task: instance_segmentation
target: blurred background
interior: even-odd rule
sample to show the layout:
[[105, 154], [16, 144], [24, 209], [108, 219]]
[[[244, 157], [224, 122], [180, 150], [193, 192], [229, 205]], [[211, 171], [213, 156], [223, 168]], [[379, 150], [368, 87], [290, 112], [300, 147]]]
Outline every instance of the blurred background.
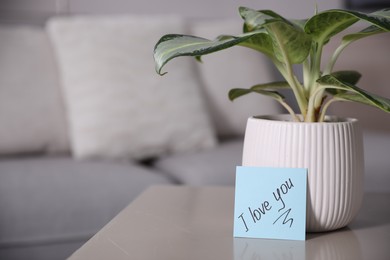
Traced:
[[166, 0], [162, 1], [156, 0], [137, 1], [133, 0], [2, 0], [0, 4], [0, 17], [2, 22], [19, 22], [24, 21], [30, 23], [41, 23], [47, 18], [53, 15], [60, 14], [77, 14], [81, 13], [98, 14], [117, 14], [121, 13], [142, 14], [180, 14], [189, 18], [224, 18], [237, 16], [237, 6], [247, 6], [256, 9], [268, 9], [277, 10], [280, 14], [288, 16], [292, 18], [303, 18], [314, 12], [316, 4], [320, 11], [332, 8], [345, 8], [357, 10], [375, 10], [389, 6], [390, 0], [296, 0], [292, 1], [276, 0], [272, 1], [266, 0], [243, 0], [239, 1], [233, 0], [199, 0], [195, 1], [187, 0]]
[[[305, 18], [311, 15], [318, 7], [318, 11], [335, 8], [345, 8], [360, 11], [369, 12], [390, 6], [390, 0], [296, 0], [292, 1], [280, 0], [243, 0], [239, 1], [233, 0], [199, 0], [195, 1], [187, 0], [145, 0], [141, 1], [127, 0], [0, 0], [0, 24], [26, 24], [43, 25], [48, 18], [57, 15], [94, 14], [102, 14], [106, 15], [117, 14], [160, 15], [172, 14], [179, 15], [191, 20], [235, 19], [240, 20], [237, 10], [239, 6], [246, 6], [255, 9], [271, 9], [288, 18]], [[382, 53], [383, 46], [390, 43], [389, 36], [371, 37], [352, 44], [341, 57], [336, 68], [345, 68], [354, 69], [361, 72], [368, 71], [368, 73], [363, 73], [363, 77], [359, 84], [366, 89], [367, 85], [372, 92], [389, 97], [389, 92], [385, 86], [380, 85], [385, 79], [390, 52]], [[337, 103], [331, 106], [331, 113], [336, 113], [341, 116], [358, 117], [366, 128], [373, 128], [380, 131], [390, 131], [389, 116], [382, 113], [373, 108], [351, 103]], [[370, 61], [362, 62], [363, 58], [357, 53], [369, 55]], [[329, 51], [336, 46], [329, 43], [327, 47]], [[369, 54], [361, 50], [369, 47]], [[343, 60], [344, 55], [349, 56], [347, 61]], [[380, 65], [373, 67], [373, 61]]]
[[19, 22], [23, 21], [28, 22], [42, 23], [48, 17], [58, 14], [77, 14], [81, 13], [98, 14], [117, 14], [121, 13], [142, 14], [179, 14], [189, 18], [218, 18], [237, 17], [237, 6], [246, 6], [254, 8], [278, 10], [282, 14], [296, 18], [302, 18], [314, 12], [316, 4], [319, 10], [345, 7], [360, 8], [364, 2], [371, 4], [376, 1], [350, 0], [323, 0], [319, 1], [309, 0], [300, 0], [290, 1], [276, 0], [272, 1], [266, 0], [245, 0], [241, 1], [231, 0], [199, 0], [195, 1], [187, 0], [163, 0], [165, 1], [153, 0], [140, 1], [128, 0], [2, 0], [0, 6], [0, 16], [2, 22]]

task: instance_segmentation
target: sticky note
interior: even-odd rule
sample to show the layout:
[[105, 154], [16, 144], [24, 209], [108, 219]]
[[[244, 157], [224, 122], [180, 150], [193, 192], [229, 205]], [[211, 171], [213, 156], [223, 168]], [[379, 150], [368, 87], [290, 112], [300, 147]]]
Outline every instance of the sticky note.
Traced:
[[305, 240], [306, 229], [306, 199], [307, 169], [299, 168], [277, 168], [255, 167], [238, 166], [236, 170], [235, 202], [234, 213], [234, 237], [277, 239], [296, 240]]

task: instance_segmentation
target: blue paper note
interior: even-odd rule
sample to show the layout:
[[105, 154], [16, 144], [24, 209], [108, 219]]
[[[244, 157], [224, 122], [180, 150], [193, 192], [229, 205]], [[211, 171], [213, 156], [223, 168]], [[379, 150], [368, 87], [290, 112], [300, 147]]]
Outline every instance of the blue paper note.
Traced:
[[260, 238], [277, 239], [300, 240], [305, 240], [306, 216], [306, 195], [307, 169], [297, 168], [277, 168], [249, 167], [239, 166], [236, 170], [235, 209], [234, 214], [234, 237]]

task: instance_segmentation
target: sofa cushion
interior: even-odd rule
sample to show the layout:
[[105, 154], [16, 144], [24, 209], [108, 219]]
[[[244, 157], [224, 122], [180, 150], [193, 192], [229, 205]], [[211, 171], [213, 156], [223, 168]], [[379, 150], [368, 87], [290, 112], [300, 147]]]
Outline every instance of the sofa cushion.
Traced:
[[180, 183], [192, 185], [235, 185], [235, 176], [236, 166], [241, 166], [243, 139], [238, 139], [222, 143], [218, 147], [199, 153], [190, 153], [162, 158], [155, 162], [154, 167], [175, 179]]
[[212, 147], [215, 143], [214, 132], [204, 106], [200, 93], [199, 83], [193, 69], [193, 63], [188, 58], [172, 65], [167, 76], [161, 77], [154, 71], [153, 51], [154, 45], [161, 36], [169, 32], [184, 32], [185, 26], [181, 19], [173, 17], [114, 16], [110, 17], [88, 16], [56, 18], [49, 22], [48, 29], [56, 51], [60, 68], [71, 129], [70, 133], [74, 155], [78, 158], [102, 157], [107, 158], [129, 158], [140, 159], [168, 153], [197, 150]]
[[[233, 88], [249, 88], [255, 84], [264, 83], [275, 81], [274, 71], [272, 71], [272, 65], [264, 55], [249, 49], [237, 46], [226, 50], [208, 55], [202, 57], [203, 62], [198, 64], [200, 75], [203, 81], [204, 90], [213, 121], [216, 127], [218, 135], [223, 137], [230, 136], [243, 136], [245, 129], [247, 120], [250, 116], [280, 113], [280, 107], [278, 103], [271, 98], [260, 95], [252, 94], [238, 99], [232, 102], [228, 99], [228, 91]], [[242, 24], [240, 20], [228, 19], [224, 20], [200, 21], [191, 23], [192, 34], [206, 38], [213, 39], [222, 34], [226, 34], [237, 35], [242, 33]]]
[[0, 159], [0, 247], [16, 247], [43, 245], [47, 243], [60, 243], [80, 241], [84, 241], [96, 232], [147, 187], [154, 184], [171, 184], [170, 180], [162, 174], [147, 168], [128, 163], [115, 163], [95, 161], [76, 161], [66, 157], [49, 157], [34, 158]]
[[[222, 143], [216, 148], [200, 153], [191, 153], [162, 158], [155, 162], [155, 168], [174, 178], [177, 182], [192, 185], [235, 185], [235, 176], [236, 166], [241, 166], [242, 152], [242, 140], [238, 139]], [[390, 171], [390, 163], [388, 150], [390, 146], [390, 132], [368, 131], [364, 131], [364, 137], [365, 177], [364, 190], [371, 192], [390, 192]]]
[[0, 25], [0, 154], [10, 154], [32, 152], [57, 152], [69, 150], [69, 144], [67, 135], [65, 117], [54, 57], [49, 40], [43, 28], [28, 26], [12, 26]]

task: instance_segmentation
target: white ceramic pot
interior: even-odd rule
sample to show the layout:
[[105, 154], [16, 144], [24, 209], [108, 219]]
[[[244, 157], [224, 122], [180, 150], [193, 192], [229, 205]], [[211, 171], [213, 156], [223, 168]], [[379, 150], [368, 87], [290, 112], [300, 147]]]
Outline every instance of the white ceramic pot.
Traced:
[[363, 195], [364, 162], [362, 136], [357, 120], [328, 117], [325, 123], [309, 123], [291, 122], [289, 115], [252, 117], [248, 119], [244, 142], [243, 159], [243, 166], [308, 168], [306, 228], [308, 232], [317, 232], [334, 230], [346, 226], [352, 221], [359, 211]]

